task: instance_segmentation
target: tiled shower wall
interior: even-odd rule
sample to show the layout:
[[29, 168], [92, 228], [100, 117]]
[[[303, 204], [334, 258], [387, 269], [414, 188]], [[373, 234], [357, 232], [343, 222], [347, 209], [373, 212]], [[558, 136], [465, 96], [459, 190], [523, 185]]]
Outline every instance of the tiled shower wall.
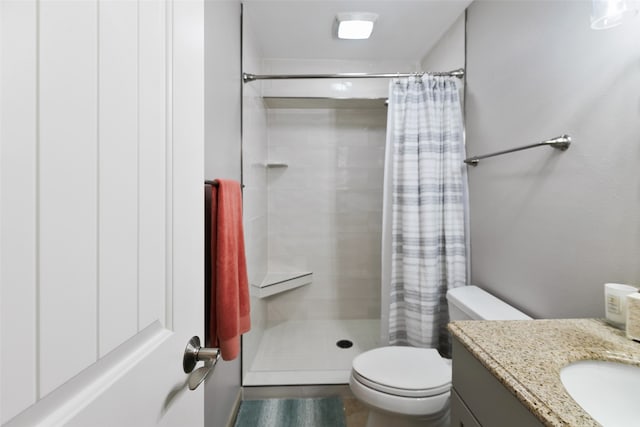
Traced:
[[311, 285], [273, 296], [267, 300], [267, 317], [270, 325], [287, 320], [318, 318], [333, 319], [378, 318], [380, 314], [380, 262], [383, 170], [386, 129], [386, 107], [365, 109], [269, 109], [267, 113], [268, 156], [270, 162], [288, 164], [287, 168], [273, 168], [268, 170], [268, 234], [269, 271], [313, 271], [313, 281]]

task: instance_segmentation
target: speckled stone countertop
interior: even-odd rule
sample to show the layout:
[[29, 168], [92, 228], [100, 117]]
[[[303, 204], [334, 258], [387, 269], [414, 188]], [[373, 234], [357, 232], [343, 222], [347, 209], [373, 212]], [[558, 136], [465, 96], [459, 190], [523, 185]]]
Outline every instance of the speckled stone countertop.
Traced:
[[546, 426], [564, 426], [587, 427], [601, 425], [592, 418], [569, 396], [560, 380], [560, 369], [571, 362], [585, 359], [617, 361], [640, 366], [640, 343], [628, 340], [623, 332], [608, 325], [605, 321], [596, 319], [560, 319], [553, 320], [473, 321], [456, 321], [449, 324], [449, 329], [456, 338], [512, 393]]

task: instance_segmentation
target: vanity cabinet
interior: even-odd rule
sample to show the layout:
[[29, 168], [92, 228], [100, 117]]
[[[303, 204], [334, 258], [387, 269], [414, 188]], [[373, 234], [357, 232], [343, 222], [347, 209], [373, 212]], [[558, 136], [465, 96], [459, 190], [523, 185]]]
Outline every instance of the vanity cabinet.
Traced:
[[479, 423], [454, 389], [451, 394], [451, 427], [482, 427]]
[[453, 391], [451, 397], [451, 427], [539, 427], [544, 425], [474, 357], [458, 340], [453, 338]]

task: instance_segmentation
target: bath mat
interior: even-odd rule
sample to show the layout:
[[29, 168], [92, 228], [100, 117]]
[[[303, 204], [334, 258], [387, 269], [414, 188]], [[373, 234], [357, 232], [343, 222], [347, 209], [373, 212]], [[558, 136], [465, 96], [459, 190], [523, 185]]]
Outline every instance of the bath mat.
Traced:
[[342, 399], [338, 397], [330, 397], [328, 398], [284, 399], [250, 400], [242, 401], [234, 427], [346, 427]]

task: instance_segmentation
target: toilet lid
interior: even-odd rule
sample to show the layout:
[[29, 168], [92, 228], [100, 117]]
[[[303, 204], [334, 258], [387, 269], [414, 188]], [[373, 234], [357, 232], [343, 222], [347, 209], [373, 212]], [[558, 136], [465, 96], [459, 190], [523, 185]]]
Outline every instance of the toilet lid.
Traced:
[[451, 387], [451, 366], [439, 354], [435, 349], [428, 349], [409, 347], [391, 346], [376, 349], [362, 353], [353, 360], [353, 373], [357, 380], [371, 388], [391, 394], [408, 397], [426, 397], [441, 394], [449, 391]]

